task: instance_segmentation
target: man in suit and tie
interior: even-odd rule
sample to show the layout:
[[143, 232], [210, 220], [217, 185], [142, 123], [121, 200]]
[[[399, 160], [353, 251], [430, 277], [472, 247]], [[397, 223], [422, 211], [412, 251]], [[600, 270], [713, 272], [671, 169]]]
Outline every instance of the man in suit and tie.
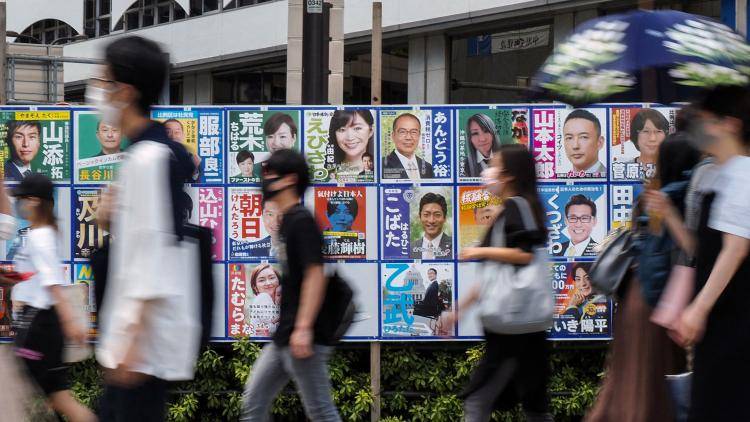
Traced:
[[419, 212], [419, 216], [424, 232], [422, 238], [418, 240], [412, 245], [410, 256], [413, 259], [452, 259], [452, 238], [443, 231], [444, 226], [448, 212], [446, 199], [441, 195], [430, 192], [424, 195], [420, 201]]
[[416, 151], [421, 139], [421, 123], [415, 115], [410, 113], [403, 113], [394, 119], [391, 137], [396, 149], [388, 155], [383, 161], [383, 179], [409, 179], [413, 181], [418, 181], [422, 179], [430, 179], [434, 178], [433, 167], [430, 163], [416, 156]]
[[597, 212], [596, 204], [587, 197], [580, 194], [571, 197], [565, 208], [565, 219], [570, 241], [562, 243], [562, 249], [554, 255], [564, 257], [592, 257], [597, 255], [594, 249], [597, 244], [591, 237], [592, 230], [596, 226], [597, 222], [596, 216]]
[[31, 166], [31, 163], [38, 153], [41, 145], [41, 125], [39, 121], [17, 121], [9, 121], [6, 142], [10, 151], [10, 159], [5, 162], [4, 173], [5, 179], [11, 181], [20, 181], [27, 175], [34, 171]]

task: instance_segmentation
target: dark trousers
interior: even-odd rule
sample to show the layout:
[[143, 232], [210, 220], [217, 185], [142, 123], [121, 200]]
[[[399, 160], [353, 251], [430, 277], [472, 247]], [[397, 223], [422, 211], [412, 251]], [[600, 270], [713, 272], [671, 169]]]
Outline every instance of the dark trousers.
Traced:
[[165, 421], [166, 404], [167, 382], [157, 378], [151, 377], [142, 384], [132, 388], [126, 388], [108, 385], [104, 389], [99, 408], [99, 420], [103, 422], [161, 422]]

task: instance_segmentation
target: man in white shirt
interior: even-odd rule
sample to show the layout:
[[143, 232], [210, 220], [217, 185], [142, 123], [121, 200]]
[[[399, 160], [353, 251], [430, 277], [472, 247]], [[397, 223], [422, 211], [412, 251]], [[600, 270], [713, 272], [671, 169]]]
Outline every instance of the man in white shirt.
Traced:
[[407, 179], [413, 181], [418, 181], [422, 179], [430, 179], [434, 178], [433, 166], [428, 162], [416, 156], [415, 153], [420, 143], [421, 135], [421, 122], [414, 114], [408, 113], [403, 113], [394, 119], [391, 137], [396, 149], [388, 155], [384, 160], [383, 165], [383, 179]]
[[443, 231], [448, 213], [447, 200], [441, 195], [430, 192], [421, 197], [419, 211], [419, 216], [424, 232], [422, 239], [412, 246], [410, 256], [413, 259], [423, 259], [427, 260], [438, 259], [452, 259], [452, 238]]
[[200, 327], [197, 279], [200, 269], [197, 247], [190, 249], [187, 238], [183, 239], [183, 217], [188, 214], [183, 184], [190, 180], [195, 169], [189, 154], [182, 145], [169, 139], [163, 125], [149, 119], [149, 110], [161, 93], [168, 65], [165, 55], [155, 43], [139, 37], [124, 37], [113, 42], [105, 49], [105, 77], [92, 80], [86, 97], [100, 109], [103, 122], [120, 128], [132, 143], [118, 176], [115, 203], [111, 208], [111, 232], [114, 240], [111, 245], [107, 282], [100, 314], [100, 335], [96, 353], [98, 361], [105, 370], [105, 387], [100, 406], [100, 421], [163, 421], [165, 417], [167, 381], [192, 380], [200, 342]]
[[572, 112], [566, 117], [563, 129], [563, 136], [565, 152], [573, 167], [571, 177], [606, 177], [606, 168], [599, 160], [599, 152], [604, 146], [605, 139], [601, 132], [601, 124], [596, 116], [588, 110], [578, 109]]
[[579, 257], [592, 257], [597, 255], [594, 249], [597, 244], [591, 237], [592, 232], [597, 223], [596, 215], [597, 211], [596, 204], [584, 195], [579, 194], [571, 197], [565, 208], [565, 219], [570, 240], [562, 243], [562, 249], [554, 256]]
[[9, 148], [11, 158], [5, 162], [4, 173], [6, 180], [15, 181], [21, 181], [24, 177], [33, 172], [31, 167], [31, 163], [38, 153], [41, 145], [41, 124], [37, 121], [12, 121], [9, 123], [6, 142]]

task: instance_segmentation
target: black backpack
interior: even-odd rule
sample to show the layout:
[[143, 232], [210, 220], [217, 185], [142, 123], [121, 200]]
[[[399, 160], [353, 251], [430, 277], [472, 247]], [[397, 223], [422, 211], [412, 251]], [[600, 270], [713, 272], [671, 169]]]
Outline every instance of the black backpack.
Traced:
[[332, 345], [340, 341], [352, 323], [356, 311], [356, 307], [353, 300], [353, 292], [347, 281], [340, 277], [339, 272], [334, 272], [328, 279], [325, 298], [320, 310], [314, 327], [316, 335], [321, 334], [325, 337], [326, 343]]

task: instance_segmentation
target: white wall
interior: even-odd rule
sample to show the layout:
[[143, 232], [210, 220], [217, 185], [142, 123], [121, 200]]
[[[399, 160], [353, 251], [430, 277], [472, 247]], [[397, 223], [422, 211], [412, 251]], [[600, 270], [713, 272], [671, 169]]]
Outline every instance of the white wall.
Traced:
[[[287, 40], [287, 1], [277, 1], [218, 13], [126, 33], [140, 35], [161, 42], [170, 53], [172, 63], [178, 66], [201, 61], [210, 62], [253, 51], [285, 50]], [[459, 19], [476, 17], [497, 12], [504, 9], [517, 9], [548, 2], [539, 0], [383, 0], [383, 24], [385, 33], [406, 28]], [[371, 29], [371, 18], [372, 0], [345, 0], [344, 17], [344, 30], [347, 37], [367, 34]], [[103, 47], [122, 33], [92, 40], [65, 45], [65, 56], [99, 58]], [[81, 81], [91, 75], [93, 66], [65, 64], [65, 82]]]

